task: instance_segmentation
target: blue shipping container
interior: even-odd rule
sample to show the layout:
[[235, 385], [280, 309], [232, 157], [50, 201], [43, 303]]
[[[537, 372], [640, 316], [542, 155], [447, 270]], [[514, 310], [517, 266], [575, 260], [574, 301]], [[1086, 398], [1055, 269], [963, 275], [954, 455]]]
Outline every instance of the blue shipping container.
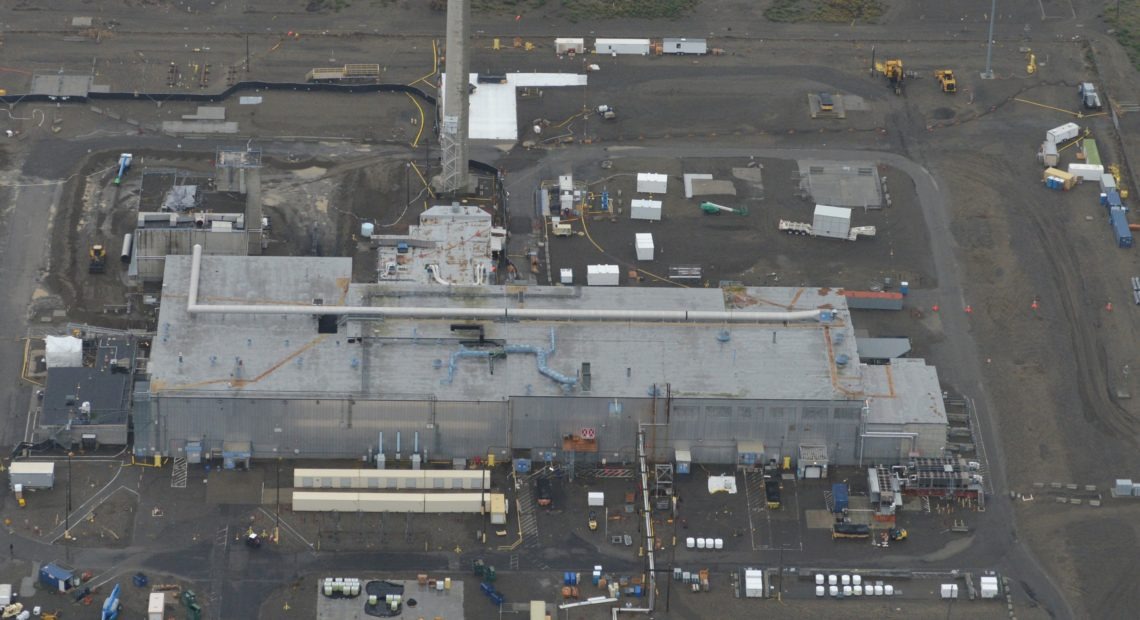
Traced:
[[1110, 208], [1113, 207], [1122, 207], [1122, 201], [1118, 191], [1114, 189], [1111, 189], [1106, 192], [1103, 204]]
[[849, 500], [849, 496], [848, 485], [841, 483], [835, 483], [832, 487], [832, 493], [834, 501], [834, 512], [838, 513], [842, 512], [848, 508]]
[[1130, 248], [1133, 244], [1133, 236], [1128, 224], [1124, 209], [1120, 207], [1114, 207], [1110, 209], [1110, 224], [1119, 247], [1124, 248]]
[[48, 563], [40, 568], [39, 575], [40, 583], [54, 591], [65, 592], [76, 586], [75, 580], [74, 571], [57, 565], [53, 563]]

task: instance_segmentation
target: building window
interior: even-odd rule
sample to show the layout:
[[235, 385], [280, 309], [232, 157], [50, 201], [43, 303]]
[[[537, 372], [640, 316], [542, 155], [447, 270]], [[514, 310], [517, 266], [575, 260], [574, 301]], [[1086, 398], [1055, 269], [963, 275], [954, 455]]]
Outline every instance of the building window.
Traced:
[[753, 417], [753, 408], [749, 407], [738, 407], [737, 409], [739, 417], [746, 419], [749, 419]]
[[787, 409], [783, 407], [771, 407], [769, 410], [769, 415], [772, 420], [781, 420], [785, 418]]
[[684, 406], [674, 405], [672, 408], [672, 414], [682, 418], [688, 418], [695, 417], [698, 408], [693, 406]]
[[730, 417], [732, 414], [732, 407], [728, 406], [707, 406], [705, 409], [706, 415], [720, 417]]
[[828, 416], [828, 412], [826, 408], [816, 407], [805, 407], [803, 411], [803, 418], [806, 420], [817, 420], [826, 419]]
[[846, 420], [850, 421], [855, 420], [859, 420], [861, 411], [860, 409], [838, 409], [834, 411], [834, 418], [837, 420]]

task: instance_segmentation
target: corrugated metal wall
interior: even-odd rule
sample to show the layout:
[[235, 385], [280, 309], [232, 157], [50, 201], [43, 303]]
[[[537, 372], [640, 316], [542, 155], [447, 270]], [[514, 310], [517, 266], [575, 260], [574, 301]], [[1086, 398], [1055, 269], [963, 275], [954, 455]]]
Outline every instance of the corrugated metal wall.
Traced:
[[162, 280], [166, 255], [190, 255], [194, 244], [203, 245], [203, 253], [210, 255], [246, 255], [251, 244], [260, 245], [260, 232], [255, 240], [249, 240], [247, 232], [242, 230], [228, 231], [215, 231], [193, 228], [143, 228], [136, 230], [134, 240], [134, 251], [138, 268], [138, 276], [142, 282], [156, 282]]
[[[385, 453], [394, 456], [397, 430], [401, 433], [403, 455], [411, 454], [416, 431], [430, 459], [485, 455], [489, 448], [561, 451], [563, 437], [591, 427], [597, 435], [598, 453], [575, 455], [575, 461], [630, 461], [634, 458], [638, 423], [668, 423], [667, 427], [647, 427], [647, 445], [658, 460], [672, 459], [676, 447], [688, 447], [697, 463], [734, 463], [737, 441], [759, 441], [765, 443], [767, 459], [795, 455], [800, 444], [826, 445], [833, 464], [855, 464], [858, 458], [861, 403], [844, 401], [774, 401], [676, 398], [667, 406], [664, 397], [652, 398], [616, 399], [581, 397], [519, 397], [507, 402], [440, 402], [420, 399], [398, 401], [168, 397], [156, 395], [150, 403], [136, 409], [136, 451], [153, 448], [167, 452], [172, 440], [204, 440], [204, 450], [219, 450], [223, 440], [252, 441], [255, 458], [278, 454], [302, 458], [357, 458], [375, 447], [379, 431], [384, 431]], [[910, 440], [889, 442], [875, 451], [890, 449], [905, 456]]]

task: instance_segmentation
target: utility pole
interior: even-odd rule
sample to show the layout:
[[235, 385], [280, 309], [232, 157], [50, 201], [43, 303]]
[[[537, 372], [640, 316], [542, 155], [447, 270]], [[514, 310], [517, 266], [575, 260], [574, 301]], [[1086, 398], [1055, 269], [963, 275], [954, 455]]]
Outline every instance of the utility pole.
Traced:
[[72, 510], [72, 462], [73, 452], [69, 451], [67, 455], [68, 473], [68, 480], [66, 497], [65, 528], [64, 536], [65, 540], [70, 540], [70, 514]]
[[274, 539], [274, 543], [279, 543], [279, 529], [280, 519], [281, 497], [281, 480], [280, 476], [281, 462], [281, 457], [278, 457], [276, 463], [276, 503], [275, 518]]
[[994, 74], [992, 70], [992, 49], [994, 33], [994, 28], [996, 16], [996, 0], [992, 0], [991, 5], [990, 20], [987, 43], [987, 59], [985, 71], [981, 75], [981, 79], [990, 80], [994, 79]]

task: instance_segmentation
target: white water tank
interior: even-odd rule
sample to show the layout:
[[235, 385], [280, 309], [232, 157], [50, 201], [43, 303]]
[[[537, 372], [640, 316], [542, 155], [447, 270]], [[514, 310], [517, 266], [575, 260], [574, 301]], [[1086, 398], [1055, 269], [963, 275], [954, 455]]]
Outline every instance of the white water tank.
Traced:
[[697, 538], [696, 540], [697, 548], [700, 549], [704, 549], [706, 548], [705, 543], [705, 539], [703, 538]]
[[715, 541], [714, 545], [716, 550], [720, 550], [724, 548], [724, 540], [721, 538], [716, 538]]
[[686, 540], [686, 547], [690, 549], [694, 548], [696, 543], [694, 537], [687, 537]]
[[366, 238], [371, 238], [374, 232], [374, 224], [370, 222], [365, 222], [361, 224], [361, 237]]
[[815, 576], [815, 583], [818, 585], [823, 585], [825, 581], [825, 577], [823, 574], [817, 573]]
[[825, 596], [825, 590], [826, 592], [825, 586], [821, 585], [817, 585], [816, 588], [816, 595], [817, 597], [821, 597]]

